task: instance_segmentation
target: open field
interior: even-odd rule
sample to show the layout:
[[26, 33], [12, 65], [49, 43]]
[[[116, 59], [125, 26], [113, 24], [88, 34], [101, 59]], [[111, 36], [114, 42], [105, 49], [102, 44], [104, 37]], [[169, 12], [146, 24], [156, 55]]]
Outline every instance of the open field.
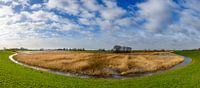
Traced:
[[18, 65], [12, 62], [8, 59], [8, 56], [15, 53], [8, 51], [0, 51], [0, 88], [200, 88], [200, 69], [199, 71], [200, 65], [200, 51], [178, 51], [176, 52], [177, 54], [187, 56], [192, 58], [192, 62], [190, 64], [175, 70], [168, 71], [160, 74], [156, 74], [151, 76], [147, 76], [134, 78], [126, 79], [120, 80], [122, 79], [98, 79], [90, 78], [90, 79], [71, 77], [67, 77], [53, 74], [46, 72], [39, 71], [24, 67], [20, 65]]
[[179, 63], [183, 62], [183, 58], [180, 56], [172, 53], [166, 52], [158, 52], [138, 53], [126, 53], [122, 54], [110, 53], [95, 53], [83, 52], [79, 52], [51, 51], [46, 51], [44, 52], [28, 52], [20, 53], [14, 57], [17, 61], [35, 66], [66, 72], [76, 73], [88, 75], [103, 76], [121, 75], [136, 74], [140, 73], [149, 72], [165, 69], [169, 68]]

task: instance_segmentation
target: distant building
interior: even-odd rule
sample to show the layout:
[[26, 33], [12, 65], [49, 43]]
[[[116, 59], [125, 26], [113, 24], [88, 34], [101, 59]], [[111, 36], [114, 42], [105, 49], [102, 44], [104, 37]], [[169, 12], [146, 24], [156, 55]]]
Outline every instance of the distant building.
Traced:
[[116, 52], [129, 52], [133, 49], [130, 47], [123, 46], [117, 45], [115, 45], [112, 50]]

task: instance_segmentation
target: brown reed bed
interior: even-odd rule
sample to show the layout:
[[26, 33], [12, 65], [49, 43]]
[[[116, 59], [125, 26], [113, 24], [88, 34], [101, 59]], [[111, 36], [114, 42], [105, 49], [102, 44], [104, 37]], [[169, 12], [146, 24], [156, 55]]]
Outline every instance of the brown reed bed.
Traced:
[[27, 52], [22, 53], [18, 53], [18, 55], [14, 56], [14, 59], [20, 62], [31, 65], [50, 69], [57, 70], [65, 72], [77, 73], [82, 74], [100, 76], [107, 76], [115, 74], [122, 75], [134, 74], [139, 73], [149, 72], [161, 70], [170, 68], [171, 67], [182, 62], [183, 62], [184, 59], [182, 57], [172, 53], [168, 52], [161, 52], [141, 53], [129, 53], [125, 54], [107, 53], [102, 53], [82, 52], [78, 52], [52, 51], [38, 52], [34, 51], [36, 52], [31, 52], [27, 53]]

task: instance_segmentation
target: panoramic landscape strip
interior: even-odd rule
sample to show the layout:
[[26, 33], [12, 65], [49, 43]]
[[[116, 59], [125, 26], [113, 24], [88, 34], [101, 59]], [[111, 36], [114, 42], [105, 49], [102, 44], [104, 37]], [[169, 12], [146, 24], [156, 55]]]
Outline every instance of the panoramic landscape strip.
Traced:
[[200, 0], [0, 0], [0, 88], [200, 88]]

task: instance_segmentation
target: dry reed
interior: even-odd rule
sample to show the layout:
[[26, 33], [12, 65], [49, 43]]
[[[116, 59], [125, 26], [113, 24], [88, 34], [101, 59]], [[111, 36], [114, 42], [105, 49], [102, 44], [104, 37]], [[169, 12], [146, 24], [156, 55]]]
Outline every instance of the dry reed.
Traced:
[[139, 53], [125, 54], [105, 53], [98, 53], [78, 52], [71, 52], [51, 51], [48, 51], [44, 52], [30, 52], [20, 53], [13, 58], [17, 60], [18, 61], [35, 66], [43, 67], [44, 68], [48, 68], [61, 71], [68, 72], [84, 74], [90, 75], [105, 76], [116, 74], [124, 75], [138, 73], [148, 72], [160, 70], [169, 68], [179, 63], [183, 62], [183, 58], [182, 57], [172, 53], [166, 52], [168, 53], [164, 52]]

